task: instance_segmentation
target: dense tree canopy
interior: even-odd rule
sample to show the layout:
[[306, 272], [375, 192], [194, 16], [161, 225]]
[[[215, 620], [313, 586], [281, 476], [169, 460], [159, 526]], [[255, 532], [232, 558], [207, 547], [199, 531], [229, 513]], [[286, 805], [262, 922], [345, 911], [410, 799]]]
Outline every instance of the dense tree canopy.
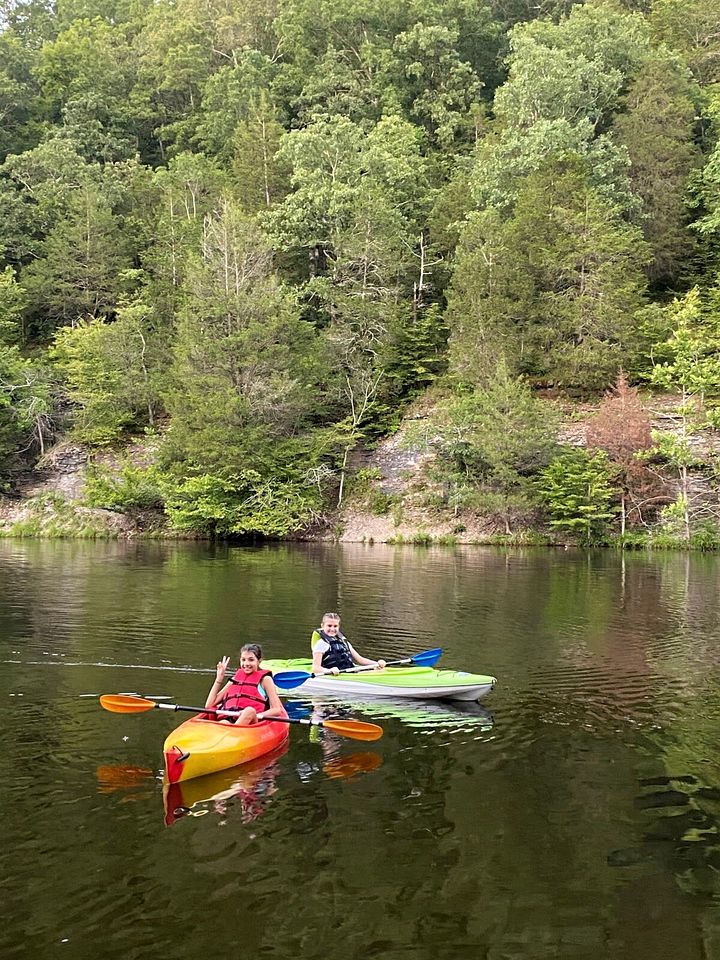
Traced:
[[[665, 387], [659, 364], [678, 365], [678, 303], [691, 303], [707, 363], [716, 351], [720, 261], [720, 53], [715, 6], [710, 0], [657, 0], [647, 5], [599, 0], [531, 4], [514, 0], [268, 0], [5, 0], [0, 9], [0, 478], [4, 484], [67, 431], [90, 445], [114, 444], [145, 429], [157, 434], [157, 457], [165, 472], [151, 490], [178, 527], [225, 533], [283, 533], [313, 519], [342, 486], [351, 448], [391, 430], [408, 402], [440, 376], [451, 399], [439, 409], [436, 426], [458, 472], [472, 480], [507, 528], [539, 502], [531, 477], [543, 470], [550, 490], [556, 442], [538, 424], [554, 422], [533, 392], [546, 387], [599, 396], [623, 369]], [[559, 478], [552, 509], [568, 528]], [[579, 481], [602, 464], [574, 460]], [[503, 452], [502, 421], [516, 438]], [[602, 494], [597, 520], [614, 515]], [[470, 438], [460, 452], [453, 429]]]

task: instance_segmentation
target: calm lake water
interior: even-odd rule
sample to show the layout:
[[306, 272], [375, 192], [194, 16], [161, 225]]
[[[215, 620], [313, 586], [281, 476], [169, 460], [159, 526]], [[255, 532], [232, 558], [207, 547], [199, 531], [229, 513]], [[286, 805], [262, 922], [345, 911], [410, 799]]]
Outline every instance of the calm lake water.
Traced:
[[[0, 542], [0, 702], [4, 714], [0, 758], [2, 924], [0, 958], [196, 959], [208, 955], [309, 960], [496, 960], [557, 957], [626, 960], [716, 960], [720, 957], [720, 558], [702, 556], [319, 545], [283, 545], [255, 548], [197, 545]], [[311, 631], [324, 609], [340, 609], [345, 631], [363, 653], [395, 658], [441, 645], [444, 665], [495, 674], [499, 684], [482, 706], [383, 704], [323, 705], [292, 696], [296, 716], [324, 710], [383, 724], [385, 737], [370, 745], [293, 726], [287, 749], [257, 765], [198, 783], [182, 796], [163, 797], [161, 741], [186, 715], [157, 710], [137, 717], [106, 713], [96, 702], [101, 693], [136, 692], [190, 704], [204, 702], [216, 661], [248, 641], [263, 641], [269, 656], [305, 656]]]

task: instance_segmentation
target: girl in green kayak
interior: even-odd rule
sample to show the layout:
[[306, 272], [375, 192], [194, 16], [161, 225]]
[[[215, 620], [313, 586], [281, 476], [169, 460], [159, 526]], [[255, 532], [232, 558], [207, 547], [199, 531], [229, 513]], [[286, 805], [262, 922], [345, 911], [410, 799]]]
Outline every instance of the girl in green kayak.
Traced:
[[225, 710], [239, 711], [240, 715], [236, 717], [217, 717], [220, 722], [235, 723], [241, 726], [251, 725], [266, 718], [287, 716], [280, 700], [270, 671], [261, 669], [262, 651], [258, 644], [246, 644], [240, 649], [239, 668], [231, 679], [222, 687], [230, 661], [230, 657], [224, 657], [216, 664], [216, 679], [211, 688], [204, 707]]
[[344, 635], [340, 632], [340, 616], [336, 613], [328, 612], [323, 615], [320, 628], [314, 631], [311, 640], [313, 657], [312, 668], [313, 675], [332, 674], [337, 675], [340, 671], [350, 669], [355, 666], [373, 666], [383, 670], [386, 661], [369, 659], [357, 653]]

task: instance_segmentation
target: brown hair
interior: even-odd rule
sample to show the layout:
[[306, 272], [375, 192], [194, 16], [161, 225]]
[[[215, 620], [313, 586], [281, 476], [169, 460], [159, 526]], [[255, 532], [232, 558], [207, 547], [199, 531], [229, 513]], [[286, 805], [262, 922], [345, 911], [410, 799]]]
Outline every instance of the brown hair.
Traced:
[[257, 657], [258, 661], [262, 661], [262, 649], [260, 645], [256, 643], [249, 643], [242, 646], [240, 651], [240, 655], [244, 652], [248, 652], [253, 653]]

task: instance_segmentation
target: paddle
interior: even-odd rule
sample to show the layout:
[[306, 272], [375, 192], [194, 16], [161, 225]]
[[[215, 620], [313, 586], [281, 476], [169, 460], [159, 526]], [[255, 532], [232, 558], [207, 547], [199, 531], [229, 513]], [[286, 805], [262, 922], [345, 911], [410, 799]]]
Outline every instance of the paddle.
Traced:
[[[123, 713], [132, 713], [145, 712], [155, 708], [185, 711], [196, 713], [213, 714], [217, 716], [239, 716], [240, 712], [163, 703], [132, 696], [120, 695], [104, 695], [99, 698], [101, 706], [110, 712]], [[278, 722], [320, 726], [346, 737], [373, 742], [383, 736], [383, 730], [379, 725], [353, 720], [317, 720], [305, 718], [264, 717], [262, 722]]]
[[[284, 671], [273, 675], [273, 680], [276, 686], [281, 689], [290, 689], [297, 686], [310, 679], [320, 676], [332, 676], [328, 674], [315, 674], [302, 671]], [[442, 648], [435, 648], [408, 658], [387, 662], [385, 666], [412, 664], [418, 666], [432, 666], [439, 660], [443, 653]], [[377, 669], [374, 665], [365, 665], [338, 671], [344, 674], [368, 671]]]

